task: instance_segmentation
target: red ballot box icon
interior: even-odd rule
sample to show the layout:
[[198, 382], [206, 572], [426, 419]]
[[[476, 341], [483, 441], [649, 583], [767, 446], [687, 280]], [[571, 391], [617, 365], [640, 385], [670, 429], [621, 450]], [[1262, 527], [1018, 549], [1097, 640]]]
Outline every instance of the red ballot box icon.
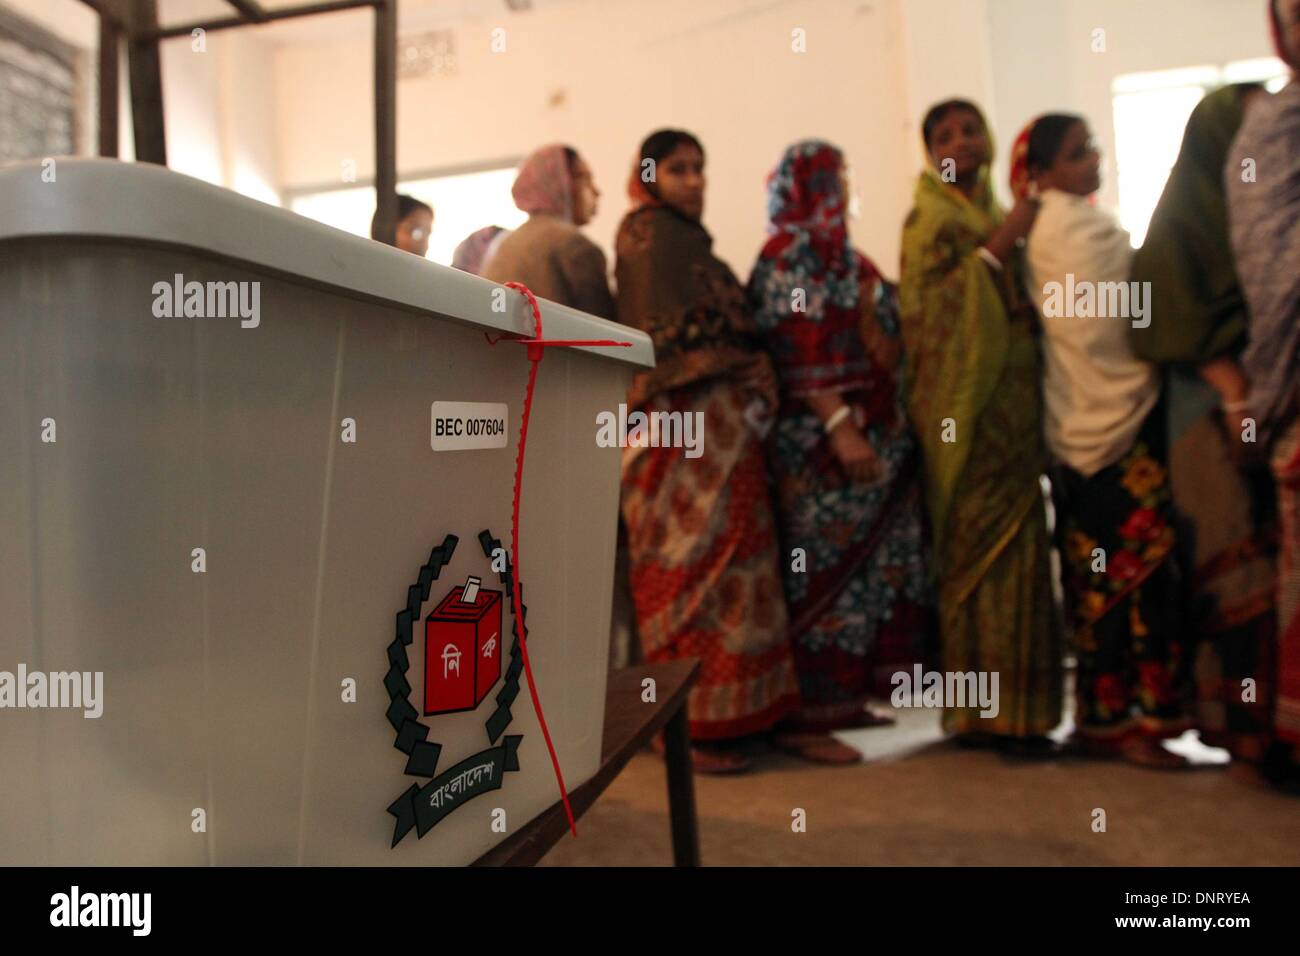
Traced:
[[467, 587], [455, 586], [426, 618], [425, 663], [425, 715], [474, 710], [500, 678], [502, 651], [502, 592], [477, 589], [472, 578], [467, 586], [474, 599], [469, 604], [461, 600]]

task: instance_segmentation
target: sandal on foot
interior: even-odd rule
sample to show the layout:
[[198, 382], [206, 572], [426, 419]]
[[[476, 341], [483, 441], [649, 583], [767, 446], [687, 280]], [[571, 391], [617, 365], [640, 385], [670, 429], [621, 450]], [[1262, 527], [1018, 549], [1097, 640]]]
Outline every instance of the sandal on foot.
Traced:
[[691, 750], [692, 766], [695, 772], [705, 774], [735, 774], [742, 773], [751, 769], [753, 762], [752, 758], [735, 748], [711, 746], [706, 744], [693, 744]]
[[[753, 760], [741, 751], [731, 747], [707, 744], [695, 743], [691, 745], [691, 757], [692, 769], [696, 772], [707, 774], [733, 774], [745, 772], [752, 767]], [[662, 735], [656, 734], [650, 741], [651, 750], [662, 757], [666, 750]]]
[[1134, 735], [1121, 742], [1118, 749], [1119, 756], [1126, 761], [1137, 765], [1159, 770], [1177, 770], [1191, 767], [1190, 761], [1184, 757], [1169, 751], [1162, 746], [1159, 739], [1143, 735]]
[[1005, 755], [1026, 759], [1048, 759], [1057, 756], [1061, 750], [1060, 746], [1050, 738], [1045, 736], [1029, 736], [1025, 737], [999, 737], [996, 745], [998, 750]]
[[863, 761], [860, 752], [836, 740], [828, 734], [819, 734], [784, 732], [778, 732], [772, 736], [772, 744], [777, 749], [814, 763], [833, 765], [849, 765]]
[[895, 717], [887, 711], [876, 710], [868, 705], [861, 708], [834, 715], [820, 714], [812, 716], [796, 716], [789, 719], [783, 726], [783, 730], [799, 733], [823, 734], [838, 730], [859, 729], [892, 726], [898, 722]]

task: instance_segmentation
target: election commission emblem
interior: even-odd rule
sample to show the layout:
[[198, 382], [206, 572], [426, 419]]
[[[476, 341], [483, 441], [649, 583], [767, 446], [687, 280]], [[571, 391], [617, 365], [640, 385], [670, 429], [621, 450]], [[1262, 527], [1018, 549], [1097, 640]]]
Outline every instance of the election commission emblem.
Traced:
[[[434, 549], [407, 591], [406, 605], [396, 615], [396, 635], [387, 650], [389, 666], [383, 682], [390, 702], [386, 715], [396, 734], [394, 746], [407, 757], [404, 773], [428, 782], [411, 784], [387, 809], [396, 820], [392, 844], [394, 848], [413, 827], [419, 839], [450, 813], [481, 794], [502, 788], [505, 773], [519, 770], [517, 751], [523, 735], [504, 735], [512, 719], [511, 706], [518, 694], [522, 664], [518, 622], [512, 620], [508, 662], [503, 673], [504, 623], [513, 594], [513, 570], [499, 541], [484, 529], [477, 538], [486, 558], [505, 566], [499, 573], [501, 591], [483, 587], [481, 578], [474, 576], [443, 593], [434, 589], [444, 567], [449, 564], [460, 539], [450, 534]], [[484, 723], [488, 747], [438, 772], [443, 746], [429, 738], [431, 728], [419, 718], [476, 711], [498, 683], [502, 683]], [[407, 651], [420, 635], [424, 657], [423, 702], [419, 712], [411, 702], [410, 659]], [[527, 611], [520, 589], [520, 609], [525, 620]], [[424, 614], [432, 594], [436, 603]]]

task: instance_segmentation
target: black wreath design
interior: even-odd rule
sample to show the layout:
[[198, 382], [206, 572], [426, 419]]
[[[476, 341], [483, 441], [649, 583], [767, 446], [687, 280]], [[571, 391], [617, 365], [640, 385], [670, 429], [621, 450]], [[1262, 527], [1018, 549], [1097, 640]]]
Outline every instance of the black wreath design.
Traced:
[[[409, 669], [409, 659], [406, 648], [411, 644], [422, 604], [428, 600], [432, 584], [451, 560], [459, 539], [448, 533], [441, 545], [433, 548], [427, 562], [420, 569], [417, 583], [409, 586], [406, 607], [396, 615], [396, 635], [387, 649], [389, 668], [383, 681], [390, 701], [386, 716], [396, 733], [394, 747], [408, 756], [404, 774], [425, 778], [434, 777], [442, 748], [441, 744], [427, 740], [430, 728], [420, 721], [418, 712], [409, 700], [411, 686], [406, 676]], [[513, 570], [506, 552], [506, 569], [498, 574], [511, 608], [513, 639], [510, 650], [510, 662], [504, 674], [504, 685], [495, 698], [497, 705], [485, 724], [489, 744], [495, 744], [512, 720], [511, 706], [519, 692], [519, 677], [523, 667], [519, 637], [519, 622], [513, 620]], [[414, 826], [419, 839], [450, 810], [435, 814], [416, 799], [435, 782], [423, 787], [413, 784], [387, 809], [396, 819], [393, 846]], [[503, 742], [504, 771], [518, 771], [517, 749], [523, 735], [507, 735]], [[490, 559], [501, 544], [486, 528], [477, 536], [484, 553]], [[526, 613], [521, 584], [520, 607], [527, 637]]]

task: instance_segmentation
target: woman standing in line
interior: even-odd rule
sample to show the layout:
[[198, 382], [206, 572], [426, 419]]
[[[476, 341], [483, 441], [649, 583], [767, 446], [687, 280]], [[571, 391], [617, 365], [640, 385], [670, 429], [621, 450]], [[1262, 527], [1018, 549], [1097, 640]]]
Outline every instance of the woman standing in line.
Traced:
[[1045, 432], [1053, 463], [1051, 475], [1066, 597], [1078, 659], [1076, 737], [1089, 753], [1167, 770], [1187, 766], [1186, 759], [1165, 749], [1161, 742], [1190, 729], [1190, 643], [1184, 640], [1183, 581], [1175, 550], [1175, 531], [1165, 456], [1166, 424], [1157, 369], [1133, 356], [1127, 329], [1155, 316], [1152, 301], [1129, 299], [1124, 314], [1078, 315], [1062, 301], [1066, 288], [1094, 292], [1096, 304], [1104, 302], [1102, 289], [1128, 284], [1133, 253], [1128, 232], [1093, 200], [1101, 185], [1099, 154], [1083, 117], [1050, 113], [1029, 124], [1012, 149], [1011, 188], [1017, 198], [1037, 193], [1041, 205], [1027, 243], [1027, 289], [1043, 321]]
[[[791, 638], [804, 702], [790, 729], [820, 732], [893, 723], [892, 718], [869, 711], [868, 698], [889, 698], [893, 674], [922, 660], [932, 623], [923, 546], [918, 453], [906, 419], [900, 380], [902, 359], [895, 287], [850, 242], [847, 227], [848, 190], [842, 153], [828, 143], [814, 140], [791, 145], [769, 178], [769, 234], [749, 279], [749, 297], [780, 378], [782, 396], [768, 458], [777, 488], [783, 555], [801, 548], [805, 563], [783, 562]], [[819, 755], [825, 737], [813, 737], [808, 745]]]
[[934, 106], [923, 120], [923, 137], [931, 164], [920, 176], [904, 229], [900, 309], [907, 368], [909, 413], [922, 453], [938, 583], [938, 606], [943, 665], [948, 672], [997, 673], [1000, 700], [997, 716], [981, 717], [979, 706], [946, 706], [943, 726], [967, 744], [991, 743], [1013, 753], [1036, 756], [1053, 752], [1048, 732], [1060, 722], [1062, 697], [1060, 632], [1052, 597], [1048, 538], [1041, 480], [1046, 465], [1041, 416], [1041, 375], [1034, 310], [1023, 291], [1020, 243], [1033, 223], [1038, 204], [1024, 198], [1005, 216], [993, 197], [988, 175], [993, 151], [986, 123], [975, 104], [955, 99]]
[[[1256, 765], [1268, 750], [1274, 681], [1276, 528], [1272, 482], [1266, 470], [1244, 457], [1238, 423], [1229, 422], [1226, 409], [1240, 405], [1249, 387], [1239, 359], [1246, 344], [1248, 313], [1230, 244], [1223, 174], [1229, 148], [1249, 106], [1265, 93], [1261, 86], [1246, 83], [1215, 90], [1200, 101], [1188, 120], [1179, 154], [1155, 209], [1142, 247], [1135, 253], [1130, 278], [1150, 289], [1151, 322], [1130, 327], [1129, 337], [1135, 356], [1160, 368], [1168, 412], [1169, 485], [1178, 515], [1181, 557], [1189, 570], [1188, 597], [1189, 654], [1195, 678], [1195, 709], [1201, 737], [1207, 744], [1227, 748], [1237, 760]], [[1242, 693], [1245, 679], [1256, 682], [1254, 699]]]
[[1300, 0], [1271, 0], [1269, 10], [1279, 55], [1293, 71], [1289, 84], [1249, 112], [1231, 148], [1225, 174], [1232, 245], [1249, 308], [1248, 343], [1241, 362], [1250, 389], [1243, 403], [1229, 408], [1242, 434], [1253, 424], [1255, 443], [1267, 455], [1276, 485], [1279, 526], [1277, 692], [1273, 716], [1275, 742], [1264, 764], [1264, 773], [1280, 783], [1300, 781], [1300, 383]]
[[789, 643], [761, 432], [776, 404], [776, 379], [769, 359], [762, 351], [743, 290], [729, 268], [712, 254], [710, 236], [700, 222], [704, 198], [704, 152], [697, 138], [681, 130], [659, 130], [644, 141], [628, 188], [634, 205], [616, 235], [617, 321], [644, 331], [654, 340], [657, 368], [637, 376], [628, 397], [629, 411], [677, 413], [704, 421], [702, 456], [689, 459], [681, 447], [627, 447], [624, 453], [622, 511], [628, 538], [630, 579], [638, 632], [647, 662], [698, 656], [702, 668], [687, 705], [695, 768], [705, 772], [736, 772], [751, 764], [740, 739], [772, 728], [800, 703]]
[[538, 296], [604, 318], [613, 318], [614, 306], [609, 287], [605, 256], [597, 245], [580, 232], [595, 214], [599, 195], [589, 167], [573, 148], [556, 144], [537, 149], [521, 165], [511, 192], [517, 205], [530, 218], [516, 230], [498, 239], [483, 267], [481, 276], [495, 282], [517, 281], [523, 283]]
[[504, 238], [509, 231], [500, 226], [491, 225], [476, 230], [459, 243], [454, 250], [452, 264], [453, 268], [476, 275], [480, 275], [484, 264], [490, 257], [496, 243]]
[[[429, 242], [434, 222], [434, 211], [431, 206], [407, 194], [397, 194], [398, 206], [394, 246], [401, 250], [423, 258], [427, 256]], [[373, 235], [378, 215], [377, 211], [371, 223], [371, 234]]]

